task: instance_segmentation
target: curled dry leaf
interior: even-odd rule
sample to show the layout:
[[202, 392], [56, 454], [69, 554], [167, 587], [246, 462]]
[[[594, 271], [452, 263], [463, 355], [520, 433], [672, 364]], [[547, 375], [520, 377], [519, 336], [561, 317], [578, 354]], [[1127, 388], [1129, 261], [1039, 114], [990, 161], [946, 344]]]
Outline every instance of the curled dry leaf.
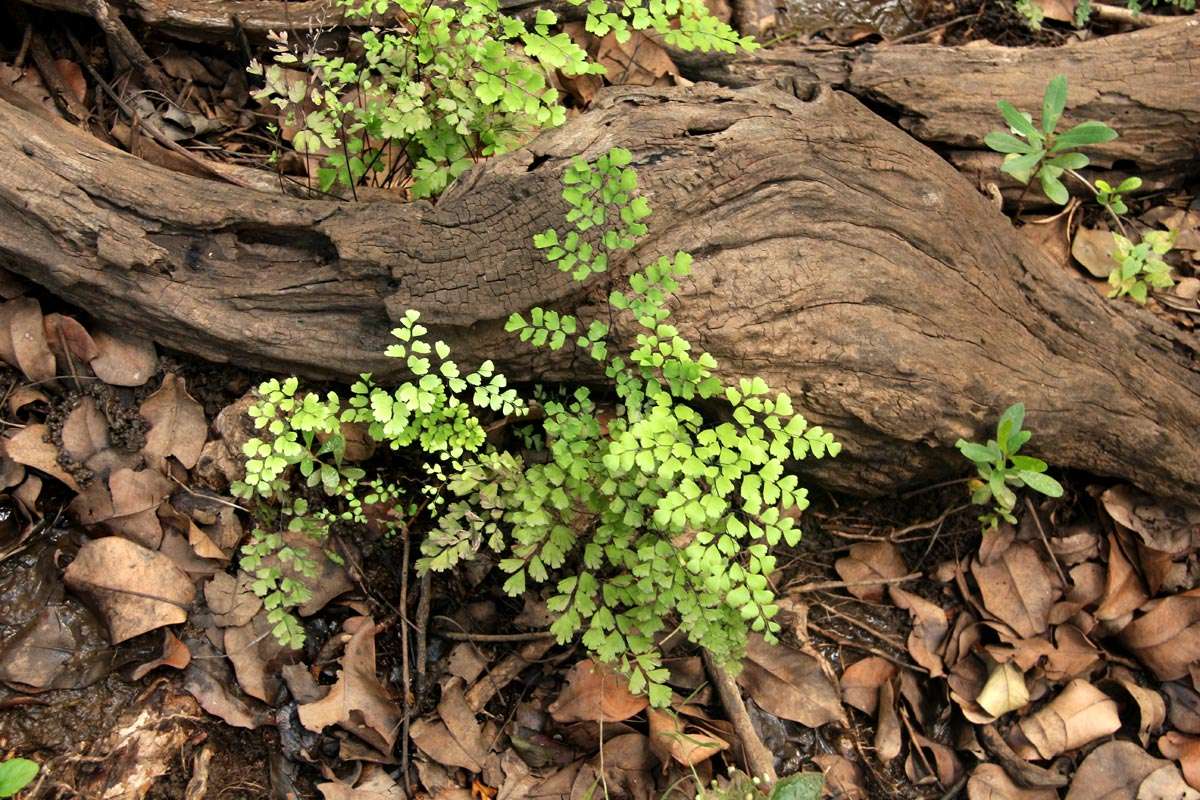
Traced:
[[[936, 772], [935, 777], [942, 786], [948, 788], [954, 786], [962, 775], [963, 767], [960, 761], [951, 748], [939, 742], [917, 733], [914, 736], [913, 747], [905, 761], [905, 771], [910, 781], [919, 782], [927, 775], [926, 764], [932, 765]], [[915, 751], [918, 747], [926, 755], [922, 758]]]
[[999, 765], [984, 762], [975, 769], [967, 783], [967, 792], [968, 800], [1058, 800], [1058, 793], [1052, 788], [1025, 788], [1017, 785]]
[[140, 665], [131, 672], [131, 680], [138, 681], [158, 667], [165, 666], [180, 670], [186, 669], [191, 662], [191, 654], [186, 645], [169, 630], [164, 630], [164, 638], [161, 657]]
[[1173, 555], [1182, 555], [1200, 543], [1200, 508], [1175, 502], [1159, 500], [1129, 486], [1116, 486], [1105, 491], [1100, 498], [1108, 514], [1120, 525], [1137, 533], [1145, 545], [1155, 550]]
[[447, 669], [450, 674], [461, 678], [468, 683], [472, 683], [487, 669], [488, 661], [483, 655], [478, 645], [472, 642], [461, 642], [452, 649], [447, 660]]
[[778, 717], [795, 721], [813, 728], [832, 722], [848, 723], [838, 689], [824, 670], [820, 661], [814, 656], [782, 644], [768, 645], [759, 634], [750, 634], [743, 668], [737, 677], [737, 682], [761, 708]]
[[[849, 584], [845, 589], [859, 599], [882, 603], [885, 592], [885, 579], [898, 578], [908, 574], [908, 569], [898, 549], [893, 543], [885, 542], [858, 542], [851, 546], [848, 556], [838, 559], [835, 563], [835, 569], [840, 577]], [[881, 581], [871, 586], [870, 581]]]
[[977, 704], [994, 718], [1025, 707], [1029, 702], [1030, 694], [1021, 671], [1011, 662], [993, 663], [987, 681], [976, 699]]
[[377, 765], [367, 765], [353, 786], [339, 782], [326, 782], [317, 784], [316, 787], [321, 793], [323, 800], [406, 800], [406, 795], [402, 787], [382, 768]]
[[1168, 716], [1171, 726], [1184, 733], [1200, 735], [1200, 694], [1182, 683], [1169, 682], [1162, 685], [1162, 690], [1167, 696], [1169, 704], [1169, 711]]
[[59, 363], [73, 365], [77, 368], [88, 363], [100, 354], [93, 339], [81, 323], [72, 317], [51, 312], [43, 318], [44, 331], [49, 345]]
[[648, 706], [648, 698], [631, 693], [627, 678], [605, 665], [587, 659], [575, 664], [568, 673], [565, 686], [559, 696], [548, 708], [552, 718], [561, 723], [585, 721], [602, 722], [621, 722], [639, 713]]
[[900, 754], [903, 743], [900, 720], [898, 716], [894, 682], [889, 680], [880, 686], [875, 741], [876, 754], [885, 765]]
[[267, 611], [261, 610], [250, 622], [242, 626], [227, 628], [224, 632], [224, 650], [234, 668], [238, 683], [247, 694], [270, 704], [274, 703], [281, 687], [281, 667], [296, 660], [301, 652], [284, 646], [271, 633], [273, 625], [267, 619]]
[[1151, 669], [1160, 680], [1177, 680], [1189, 674], [1189, 665], [1200, 657], [1200, 589], [1171, 596], [1148, 605], [1144, 614], [1127, 625], [1120, 635], [1120, 641], [1147, 667]]
[[1054, 630], [1055, 646], [1047, 650], [1043, 667], [1046, 677], [1053, 681], [1064, 682], [1072, 678], [1084, 676], [1100, 664], [1102, 654], [1079, 629], [1071, 625], [1060, 625]]
[[186, 645], [195, 656], [184, 673], [184, 689], [192, 695], [206, 712], [218, 717], [234, 727], [253, 729], [260, 725], [260, 713], [245, 700], [235, 694], [236, 682], [231, 668], [222, 654], [218, 653], [208, 639], [188, 639]]
[[0, 305], [0, 325], [7, 327], [8, 336], [4, 344], [11, 344], [12, 364], [20, 369], [34, 383], [53, 379], [56, 375], [56, 360], [46, 339], [41, 308], [37, 300], [27, 297], [21, 297]]
[[89, 362], [92, 370], [99, 379], [110, 385], [132, 387], [144, 385], [157, 370], [158, 361], [153, 342], [143, 339], [101, 328], [92, 332], [98, 355]]
[[929, 671], [931, 677], [940, 677], [945, 675], [945, 666], [939, 653], [949, 630], [949, 622], [944, 610], [918, 595], [907, 592], [893, 585], [888, 588], [893, 601], [899, 607], [909, 611], [913, 619], [913, 626], [908, 638], [908, 648], [914, 660]]
[[1016, 543], [1004, 549], [998, 556], [987, 562], [976, 561], [972, 566], [972, 572], [978, 584], [985, 609], [1008, 625], [1023, 638], [1033, 637], [1046, 630], [1050, 610], [1061, 591], [1052, 581], [1051, 573], [1036, 550], [1030, 544]]
[[862, 772], [858, 765], [846, 758], [835, 754], [823, 753], [813, 757], [813, 761], [821, 770], [825, 777], [825, 781], [832, 796], [838, 800], [868, 800], [869, 796]]
[[[1108, 570], [1103, 597], [1095, 615], [1098, 620], [1109, 622], [1123, 618], [1144, 604], [1149, 597], [1136, 570], [1125, 554], [1116, 535], [1109, 535], [1108, 540]], [[1124, 625], [1117, 624], [1118, 629]]]
[[1182, 769], [1183, 777], [1192, 789], [1200, 790], [1200, 738], [1190, 737], [1175, 731], [1170, 731], [1158, 739], [1158, 749], [1163, 755], [1180, 763]]
[[141, 404], [140, 414], [151, 424], [142, 451], [150, 464], [158, 464], [166, 457], [173, 456], [187, 469], [194, 467], [198, 461], [207, 436], [208, 426], [202, 406], [187, 393], [185, 381], [171, 372], [164, 376], [161, 387]]
[[[1169, 800], [1196, 800], [1200, 795], [1190, 791], [1172, 762], [1153, 757], [1135, 743], [1123, 741], [1112, 741], [1097, 747], [1083, 760], [1073, 778], [1065, 800]], [[1183, 792], [1159, 793], [1173, 784]]]
[[844, 670], [840, 680], [843, 700], [849, 705], [869, 715], [875, 714], [881, 685], [889, 681], [897, 672], [897, 668], [890, 662], [877, 656], [871, 656], [853, 663]]
[[187, 575], [178, 569], [168, 557], [120, 537], [106, 537], [85, 542], [64, 574], [64, 581], [68, 587], [88, 597], [105, 618], [114, 645], [155, 628], [186, 621], [195, 590]]
[[49, 431], [45, 424], [30, 424], [4, 439], [4, 454], [15, 462], [41, 471], [59, 480], [74, 491], [79, 492], [80, 488], [75, 479], [60, 467], [57, 460], [58, 450], [49, 440]]
[[686, 723], [682, 715], [671, 711], [648, 708], [650, 746], [661, 762], [665, 764], [672, 759], [680, 764], [690, 767], [705, 761], [730, 746], [725, 740], [708, 734]]
[[338, 680], [326, 696], [320, 700], [299, 706], [300, 722], [310, 730], [321, 733], [326, 727], [337, 725], [354, 734], [382, 752], [390, 753], [399, 732], [401, 714], [375, 673], [375, 625], [370, 619], [354, 618], [358, 625], [347, 644], [341, 661], [342, 667], [338, 672]]
[[1045, 706], [1018, 723], [1020, 735], [1014, 743], [1014, 749], [1021, 757], [1029, 759], [1049, 759], [1061, 753], [1073, 750], [1115, 732], [1122, 726], [1116, 702], [1086, 681], [1074, 680], [1057, 696]]
[[1051, 550], [1060, 563], [1065, 566], [1074, 566], [1099, 557], [1101, 536], [1091, 525], [1078, 524], [1064, 527], [1049, 539]]

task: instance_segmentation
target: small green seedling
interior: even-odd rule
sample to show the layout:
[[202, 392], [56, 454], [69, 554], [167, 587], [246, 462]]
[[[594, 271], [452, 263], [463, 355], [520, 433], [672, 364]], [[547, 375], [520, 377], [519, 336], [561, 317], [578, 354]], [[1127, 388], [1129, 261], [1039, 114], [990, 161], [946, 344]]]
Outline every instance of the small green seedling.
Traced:
[[1128, 295], [1141, 305], [1146, 302], [1149, 288], [1167, 289], [1173, 286], [1174, 282], [1170, 275], [1170, 268], [1161, 257], [1170, 250], [1174, 243], [1175, 233], [1171, 231], [1155, 231], [1144, 234], [1140, 243], [1135, 245], [1125, 236], [1113, 233], [1116, 248], [1111, 255], [1117, 265], [1109, 275], [1108, 282], [1112, 288], [1108, 294], [1109, 298], [1119, 298]]
[[1061, 497], [1064, 489], [1056, 480], [1044, 474], [1048, 465], [1039, 459], [1017, 454], [1023, 445], [1029, 441], [1032, 432], [1022, 429], [1025, 412], [1024, 404], [1017, 403], [1005, 410], [998, 424], [996, 437], [983, 445], [959, 439], [956, 446], [965, 457], [974, 462], [980, 478], [972, 481], [972, 502], [977, 505], [992, 504], [992, 509], [979, 517], [986, 528], [996, 528], [1001, 520], [1016, 524], [1013, 512], [1017, 499], [1014, 489], [1026, 486], [1049, 497]]
[[695, 800], [820, 800], [825, 784], [824, 774], [817, 772], [808, 772], [796, 773], [780, 779], [771, 785], [766, 778], [750, 777], [739, 771], [732, 771], [724, 785], [716, 780], [712, 781], [709, 787], [699, 789], [695, 796]]
[[1006, 101], [998, 101], [998, 107], [1010, 128], [1010, 132], [992, 131], [985, 138], [985, 143], [992, 149], [1005, 155], [1002, 170], [1026, 185], [1034, 177], [1038, 178], [1047, 197], [1060, 205], [1066, 204], [1070, 195], [1060, 177], [1065, 173], [1073, 173], [1091, 163], [1086, 155], [1076, 151], [1078, 147], [1106, 142], [1117, 138], [1117, 132], [1104, 123], [1096, 121], [1081, 122], [1063, 133], [1055, 133], [1067, 99], [1067, 80], [1065, 75], [1058, 75], [1049, 82], [1044, 95], [1040, 128], [1034, 125], [1032, 115], [1017, 109]]
[[0, 798], [7, 798], [12, 797], [31, 783], [38, 773], [40, 768], [36, 762], [22, 758], [11, 758], [0, 763]]
[[1143, 182], [1141, 178], [1135, 176], [1124, 179], [1114, 188], [1106, 181], [1102, 179], [1097, 179], [1094, 184], [1097, 191], [1096, 199], [1098, 203], [1112, 213], [1119, 215], [1127, 214], [1128, 208], [1123, 199], [1122, 195], [1135, 191], [1141, 187]]

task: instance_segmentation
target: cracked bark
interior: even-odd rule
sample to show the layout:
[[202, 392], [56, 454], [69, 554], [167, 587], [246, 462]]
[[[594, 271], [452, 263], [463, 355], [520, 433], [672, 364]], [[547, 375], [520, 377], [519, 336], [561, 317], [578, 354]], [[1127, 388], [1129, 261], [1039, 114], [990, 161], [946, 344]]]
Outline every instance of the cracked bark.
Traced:
[[[580, 287], [540, 259], [529, 237], [562, 219], [559, 176], [572, 155], [595, 156], [618, 144], [631, 149], [654, 214], [649, 235], [631, 256], [614, 260], [609, 275], [617, 282], [648, 260], [685, 248], [696, 254], [696, 272], [673, 301], [674, 320], [685, 336], [716, 355], [726, 376], [761, 374], [847, 444], [837, 462], [812, 464], [811, 477], [833, 487], [871, 493], [964, 471], [952, 443], [960, 436], [981, 438], [1005, 404], [1024, 400], [1034, 430], [1033, 451], [1058, 465], [1126, 478], [1149, 490], [1180, 497], [1200, 490], [1200, 453], [1191, 440], [1200, 425], [1200, 384], [1194, 335], [1179, 332], [1133, 304], [1108, 302], [1091, 285], [1049, 263], [945, 161], [844, 93], [823, 90], [806, 101], [765, 86], [741, 91], [701, 86], [608, 92], [590, 111], [521, 150], [478, 166], [434, 204], [336, 203], [274, 196], [162, 170], [102, 144], [68, 125], [45, 121], [0, 101], [0, 263], [98, 316], [142, 332], [166, 346], [210, 359], [324, 378], [348, 378], [365, 369], [386, 375], [397, 366], [380, 357], [393, 319], [409, 307], [421, 311], [466, 366], [489, 357], [517, 380], [595, 380], [587, 359], [528, 351], [501, 330], [508, 314], [538, 304], [592, 318], [608, 294], [608, 275]], [[626, 346], [637, 331], [618, 324], [613, 336]]]

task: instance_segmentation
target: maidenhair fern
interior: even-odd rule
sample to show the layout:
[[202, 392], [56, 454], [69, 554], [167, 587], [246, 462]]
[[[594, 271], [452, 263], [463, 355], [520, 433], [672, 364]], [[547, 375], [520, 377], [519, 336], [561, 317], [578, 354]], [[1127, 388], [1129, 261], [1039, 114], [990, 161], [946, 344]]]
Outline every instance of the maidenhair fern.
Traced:
[[[671, 698], [658, 645], [676, 632], [705, 647], [724, 663], [737, 664], [751, 630], [772, 640], [779, 628], [772, 579], [775, 546], [799, 541], [794, 512], [807, 507], [806, 491], [786, 468], [792, 460], [836, 455], [841, 447], [830, 434], [797, 413], [788, 394], [774, 392], [760, 376], [723, 381], [715, 357], [696, 348], [672, 322], [668, 301], [694, 267], [691, 254], [680, 252], [647, 263], [618, 288], [610, 275], [609, 309], [603, 318], [583, 321], [553, 309], [537, 308], [511, 315], [505, 328], [532, 347], [575, 347], [599, 364], [612, 387], [596, 396], [587, 388], [543, 390], [540, 420], [514, 432], [523, 444], [545, 448], [534, 459], [520, 449], [498, 450], [488, 445], [481, 413], [501, 415], [500, 426], [528, 410], [489, 362], [463, 376], [444, 342], [428, 344], [416, 311], [404, 317], [387, 355], [404, 360], [412, 379], [389, 391], [364, 374], [344, 404], [338, 394], [303, 392], [295, 379], [264, 382], [251, 415], [264, 435], [246, 443], [246, 479], [235, 486], [236, 494], [288, 509], [286, 527], [320, 537], [331, 523], [364, 523], [366, 506], [396, 507], [408, 519], [427, 507], [434, 525], [421, 546], [420, 571], [446, 571], [485, 548], [497, 554], [506, 592], [516, 596], [543, 582], [553, 587], [547, 606], [557, 616], [551, 631], [564, 643], [577, 637], [599, 659], [617, 666], [659, 706]], [[617, 148], [591, 162], [576, 158], [564, 173], [563, 197], [569, 206], [567, 228], [542, 231], [534, 240], [547, 262], [583, 281], [606, 272], [611, 254], [634, 248], [652, 211], [639, 188], [631, 152]], [[368, 438], [424, 459], [418, 492], [367, 478], [364, 468], [345, 463], [350, 425], [364, 427]], [[243, 567], [259, 571], [255, 591], [277, 599], [280, 616], [304, 601], [293, 585], [283, 586], [279, 574], [261, 575], [267, 554], [284, 546], [284, 537], [259, 532], [243, 552]], [[312, 511], [291, 497], [296, 481], [322, 492], [327, 502]], [[295, 625], [285, 620], [280, 630], [294, 637]], [[720, 404], [727, 410], [714, 419], [710, 411]]]

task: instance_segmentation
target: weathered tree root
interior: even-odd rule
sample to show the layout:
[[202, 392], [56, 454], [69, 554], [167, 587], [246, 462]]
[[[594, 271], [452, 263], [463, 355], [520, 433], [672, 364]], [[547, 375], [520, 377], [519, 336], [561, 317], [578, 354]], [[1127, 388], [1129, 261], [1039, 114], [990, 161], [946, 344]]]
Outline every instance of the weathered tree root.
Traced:
[[[946, 162], [845, 94], [824, 90], [807, 102], [775, 90], [695, 88], [613, 91], [568, 125], [470, 172], [437, 202], [343, 204], [272, 196], [162, 170], [98, 142], [68, 125], [46, 122], [0, 101], [0, 263], [91, 312], [185, 352], [251, 367], [331, 378], [396, 369], [382, 354], [392, 319], [409, 307], [419, 310], [455, 348], [463, 365], [491, 357], [516, 380], [596, 379], [593, 366], [567, 349], [550, 355], [517, 346], [501, 328], [508, 314], [539, 304], [592, 317], [610, 289], [603, 275], [582, 289], [543, 260], [529, 238], [563, 219], [559, 174], [569, 158], [629, 146], [654, 211], [650, 234], [635, 253], [610, 265], [615, 280], [656, 257], [686, 248], [697, 256], [696, 275], [679, 291], [673, 318], [684, 334], [716, 356], [729, 376], [761, 374], [847, 444], [837, 462], [813, 464], [813, 475], [831, 486], [869, 493], [964, 470], [952, 444], [959, 436], [980, 437], [1008, 402], [1027, 403], [1035, 452], [1057, 464], [1127, 478], [1149, 490], [1180, 497], [1200, 490], [1200, 389], [1195, 339], [1130, 303], [1106, 301], [1093, 286], [1048, 262]], [[619, 324], [613, 333], [620, 347], [637, 331]]]

